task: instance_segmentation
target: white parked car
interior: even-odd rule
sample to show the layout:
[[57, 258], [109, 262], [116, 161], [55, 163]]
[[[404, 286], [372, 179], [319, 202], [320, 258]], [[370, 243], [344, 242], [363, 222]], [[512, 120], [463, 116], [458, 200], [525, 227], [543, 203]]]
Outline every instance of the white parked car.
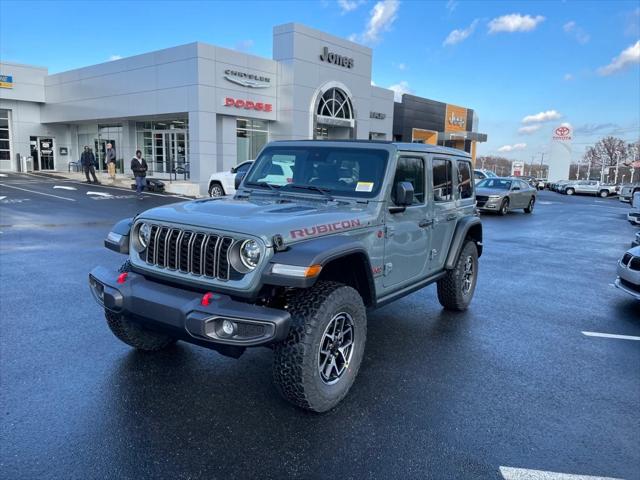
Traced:
[[628, 221], [633, 224], [640, 225], [640, 190], [639, 192], [634, 193], [632, 203], [631, 211], [628, 212], [627, 217]]
[[208, 192], [211, 197], [217, 197], [227, 195], [233, 195], [235, 192], [235, 178], [238, 173], [243, 175], [246, 174], [253, 163], [253, 160], [248, 160], [234, 167], [229, 171], [225, 172], [218, 172], [210, 175]]
[[497, 178], [497, 175], [493, 172], [489, 170], [478, 169], [474, 169], [474, 180], [475, 184], [477, 184], [481, 181], [487, 178]]
[[579, 194], [587, 194], [598, 195], [604, 198], [617, 193], [616, 185], [608, 185], [598, 182], [600, 181], [586, 180], [574, 181], [567, 183], [562, 191], [568, 195]]

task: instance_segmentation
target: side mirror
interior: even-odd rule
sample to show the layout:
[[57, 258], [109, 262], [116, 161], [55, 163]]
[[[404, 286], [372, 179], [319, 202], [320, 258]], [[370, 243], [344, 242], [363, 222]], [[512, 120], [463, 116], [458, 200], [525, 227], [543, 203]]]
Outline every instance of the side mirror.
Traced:
[[234, 185], [236, 190], [238, 189], [246, 173], [237, 173], [234, 180]]
[[414, 194], [414, 190], [413, 185], [409, 182], [398, 182], [396, 185], [394, 203], [398, 206], [405, 207], [411, 205], [413, 202]]
[[513, 188], [512, 186], [512, 191], [516, 191], [520, 190], [520, 187], [518, 186], [514, 186]]
[[236, 167], [231, 167], [230, 172], [231, 173], [233, 174], [236, 173]]

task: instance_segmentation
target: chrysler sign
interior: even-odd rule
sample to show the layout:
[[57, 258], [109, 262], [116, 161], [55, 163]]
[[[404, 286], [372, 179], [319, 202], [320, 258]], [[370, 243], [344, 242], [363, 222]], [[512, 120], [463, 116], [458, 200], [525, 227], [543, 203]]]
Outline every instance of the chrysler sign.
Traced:
[[271, 85], [270, 78], [250, 73], [243, 72], [230, 69], [226, 69], [224, 72], [224, 78], [231, 82], [245, 87], [254, 88], [267, 88]]

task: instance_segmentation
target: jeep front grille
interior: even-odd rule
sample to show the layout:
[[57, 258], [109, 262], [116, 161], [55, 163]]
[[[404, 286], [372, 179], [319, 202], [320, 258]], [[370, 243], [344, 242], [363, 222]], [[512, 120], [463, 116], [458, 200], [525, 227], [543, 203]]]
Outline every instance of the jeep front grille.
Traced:
[[157, 225], [152, 225], [145, 260], [150, 265], [171, 270], [223, 280], [229, 280], [230, 274], [230, 266], [227, 256], [229, 249], [234, 242], [233, 238], [214, 234], [210, 234]]

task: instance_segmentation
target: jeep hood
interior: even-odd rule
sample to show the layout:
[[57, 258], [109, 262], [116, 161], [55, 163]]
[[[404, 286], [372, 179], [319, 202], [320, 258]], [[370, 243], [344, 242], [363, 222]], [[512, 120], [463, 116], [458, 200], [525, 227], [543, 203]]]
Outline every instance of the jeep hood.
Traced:
[[265, 243], [270, 246], [274, 235], [281, 235], [285, 244], [322, 236], [345, 232], [367, 227], [376, 223], [377, 204], [373, 201], [367, 204], [351, 202], [327, 202], [323, 200], [302, 200], [287, 201], [287, 197], [280, 197], [278, 203], [273, 198], [256, 197], [249, 199], [238, 199], [227, 197], [220, 199], [205, 199], [166, 205], [148, 210], [139, 215], [137, 219], [143, 219], [181, 225], [187, 228], [199, 229], [210, 229], [250, 235], [262, 238]]

